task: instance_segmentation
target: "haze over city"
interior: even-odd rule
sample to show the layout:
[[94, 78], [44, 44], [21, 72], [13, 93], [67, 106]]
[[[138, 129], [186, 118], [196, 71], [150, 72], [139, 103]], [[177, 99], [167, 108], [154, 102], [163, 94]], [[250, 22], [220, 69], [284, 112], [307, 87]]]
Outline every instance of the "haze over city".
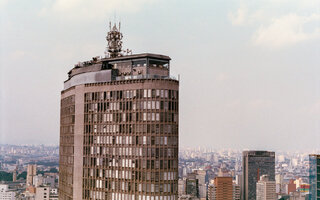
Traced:
[[180, 78], [180, 146], [204, 146], [216, 148], [238, 148], [278, 150], [311, 150], [319, 148], [320, 86], [319, 50], [320, 40], [320, 2], [316, 0], [297, 1], [279, 0], [253, 2], [248, 0], [238, 1], [147, 1], [143, 0], [133, 1], [126, 0], [105, 2], [100, 0], [88, 1], [81, 0], [65, 1], [41, 1], [1, 0], [0, 5], [0, 74], [1, 94], [0, 98], [1, 122], [0, 144], [59, 144], [60, 92], [63, 88], [63, 81], [67, 79], [67, 72], [79, 61], [88, 60], [95, 56], [103, 56], [107, 43], [105, 39], [109, 21], [116, 22], [121, 21], [121, 30], [123, 34], [123, 49], [132, 49], [133, 53], [147, 52], [164, 54], [171, 57], [171, 74]]

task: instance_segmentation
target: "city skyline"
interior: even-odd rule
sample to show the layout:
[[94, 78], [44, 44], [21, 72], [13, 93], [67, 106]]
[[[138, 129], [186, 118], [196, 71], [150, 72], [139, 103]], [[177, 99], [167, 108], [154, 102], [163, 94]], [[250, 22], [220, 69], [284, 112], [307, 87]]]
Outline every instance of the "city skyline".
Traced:
[[[72, 6], [62, 1], [27, 4], [20, 1], [4, 1], [0, 2], [1, 20], [0, 29], [1, 39], [0, 53], [1, 65], [1, 128], [0, 143], [58, 144], [59, 136], [59, 92], [62, 88], [62, 82], [67, 79], [64, 73], [79, 61], [88, 60], [95, 56], [102, 55], [107, 45], [104, 38], [108, 30], [108, 21], [121, 21], [124, 35], [124, 49], [129, 48], [135, 53], [149, 52], [170, 55], [173, 60], [172, 74], [181, 77], [180, 108], [180, 146], [204, 146], [218, 148], [229, 148], [267, 150], [317, 149], [319, 136], [320, 94], [317, 60], [319, 53], [319, 2], [310, 0], [304, 2], [283, 0], [278, 2], [274, 1], [250, 3], [246, 1], [211, 2], [205, 1], [198, 3], [187, 0], [182, 8], [182, 3], [162, 1], [137, 1], [133, 4], [124, 0], [123, 9], [118, 9], [119, 4], [114, 1], [108, 9], [103, 6], [97, 10], [104, 12], [92, 12], [98, 6], [88, 6], [84, 9], [75, 11], [86, 4], [82, 1], [74, 1]], [[301, 138], [315, 138], [303, 143]], [[89, 13], [86, 18], [82, 18], [84, 13]]]

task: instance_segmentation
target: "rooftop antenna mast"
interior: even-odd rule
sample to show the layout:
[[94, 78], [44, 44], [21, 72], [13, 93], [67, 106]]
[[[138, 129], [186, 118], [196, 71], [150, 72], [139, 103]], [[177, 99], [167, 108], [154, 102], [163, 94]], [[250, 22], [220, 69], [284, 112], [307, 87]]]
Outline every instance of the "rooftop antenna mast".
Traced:
[[109, 22], [109, 27], [110, 29], [106, 37], [106, 39], [108, 43], [107, 51], [108, 51], [110, 57], [112, 58], [122, 56], [121, 52], [122, 46], [122, 40], [123, 36], [121, 32], [120, 31], [120, 23], [119, 21], [119, 25], [118, 29], [115, 22], [112, 28], [111, 27], [111, 22]]

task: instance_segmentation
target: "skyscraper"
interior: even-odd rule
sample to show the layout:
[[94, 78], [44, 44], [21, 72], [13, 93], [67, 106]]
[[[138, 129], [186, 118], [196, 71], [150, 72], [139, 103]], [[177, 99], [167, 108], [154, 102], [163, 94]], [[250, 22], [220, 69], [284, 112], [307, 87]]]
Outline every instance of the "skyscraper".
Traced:
[[27, 169], [26, 185], [29, 186], [30, 186], [34, 185], [33, 180], [33, 179], [36, 175], [37, 171], [36, 172], [37, 168], [37, 165], [35, 164], [28, 164]]
[[243, 179], [242, 192], [243, 200], [255, 200], [256, 198], [256, 183], [260, 180], [260, 176], [263, 175], [268, 175], [270, 181], [275, 181], [275, 152], [261, 151], [244, 151], [243, 154]]
[[310, 154], [309, 157], [309, 174], [310, 192], [310, 200], [319, 200], [320, 198], [320, 188], [318, 184], [320, 180], [320, 155], [314, 154]]
[[188, 175], [186, 181], [186, 193], [187, 195], [191, 195], [194, 198], [199, 198], [199, 180], [197, 178], [197, 173], [193, 172], [192, 173], [188, 173]]
[[233, 200], [233, 188], [232, 177], [216, 177], [214, 180], [214, 184], [216, 188], [216, 193], [215, 191], [216, 198], [214, 199], [219, 200]]
[[129, 55], [129, 50], [125, 56], [121, 50], [122, 45], [120, 27], [110, 25], [110, 30], [107, 36], [109, 54], [104, 58], [95, 57], [89, 61], [80, 63], [68, 72], [69, 77], [64, 83], [64, 89], [61, 93], [61, 112], [59, 194], [59, 199], [87, 199], [136, 200], [147, 199], [158, 200], [162, 199], [173, 200], [178, 198], [178, 121], [179, 81], [170, 76], [170, 57], [162, 55], [148, 53]]

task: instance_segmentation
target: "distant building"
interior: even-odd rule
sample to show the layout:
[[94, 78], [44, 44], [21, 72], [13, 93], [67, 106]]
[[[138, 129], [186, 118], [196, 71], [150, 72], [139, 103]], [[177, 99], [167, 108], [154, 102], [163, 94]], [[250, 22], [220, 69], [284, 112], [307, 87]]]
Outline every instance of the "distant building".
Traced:
[[233, 200], [240, 200], [241, 198], [241, 190], [240, 185], [234, 184], [233, 185]]
[[185, 195], [186, 193], [186, 179], [179, 179], [178, 182], [178, 192], [179, 196]]
[[276, 190], [276, 182], [274, 181], [270, 181], [268, 176], [266, 175], [262, 175], [260, 179], [257, 183], [256, 190], [256, 200], [275, 200], [277, 199]]
[[37, 169], [37, 165], [29, 164], [27, 168], [27, 172], [26, 183], [27, 186], [31, 186], [34, 185], [33, 179], [36, 175]]
[[187, 195], [191, 195], [191, 196], [199, 198], [199, 181], [196, 177], [197, 174], [193, 172], [194, 173], [190, 173], [187, 175], [186, 184], [186, 193]]
[[243, 175], [242, 194], [243, 200], [255, 200], [256, 198], [256, 185], [259, 180], [261, 175], [268, 175], [270, 181], [275, 181], [275, 152], [263, 151], [244, 151], [243, 154]]
[[284, 176], [281, 174], [277, 174], [275, 175], [276, 185], [276, 193], [281, 194], [287, 194], [287, 192], [285, 192], [286, 190], [284, 187]]
[[310, 154], [309, 157], [309, 175], [310, 191], [310, 195], [312, 200], [316, 200], [320, 199], [320, 183], [319, 185], [320, 179], [320, 155], [314, 154]]
[[13, 172], [13, 179], [12, 177], [13, 181], [14, 183], [17, 179], [17, 171], [15, 169]]
[[217, 177], [214, 179], [214, 183], [216, 188], [216, 200], [232, 200], [233, 198], [233, 188], [232, 177]]
[[240, 200], [241, 196], [240, 195], [240, 186], [234, 183], [233, 184], [232, 177], [216, 177], [210, 185], [209, 183], [208, 190], [208, 200]]
[[17, 193], [10, 191], [9, 190], [9, 186], [6, 184], [0, 184], [0, 200], [15, 200], [15, 194]]
[[199, 200], [199, 198], [195, 197], [194, 197], [191, 195], [181, 195], [183, 196], [179, 196], [178, 199], [179, 200]]
[[296, 190], [296, 184], [295, 184], [293, 179], [291, 179], [288, 184], [288, 194], [292, 193], [290, 192], [295, 192]]
[[243, 175], [241, 174], [237, 175], [236, 174], [235, 185], [238, 185], [240, 190], [239, 192], [240, 196], [239, 198], [241, 198], [242, 194], [242, 189], [243, 185], [242, 187], [243, 181]]
[[208, 200], [215, 200], [216, 196], [216, 190], [215, 185], [211, 184], [208, 186]]
[[47, 186], [38, 186], [40, 187], [36, 187], [36, 189], [35, 200], [49, 200], [50, 198], [50, 188]]
[[199, 198], [202, 199], [206, 199], [207, 193], [206, 176], [206, 171], [204, 170], [197, 170], [193, 171], [196, 173], [196, 179], [198, 179], [199, 194]]

